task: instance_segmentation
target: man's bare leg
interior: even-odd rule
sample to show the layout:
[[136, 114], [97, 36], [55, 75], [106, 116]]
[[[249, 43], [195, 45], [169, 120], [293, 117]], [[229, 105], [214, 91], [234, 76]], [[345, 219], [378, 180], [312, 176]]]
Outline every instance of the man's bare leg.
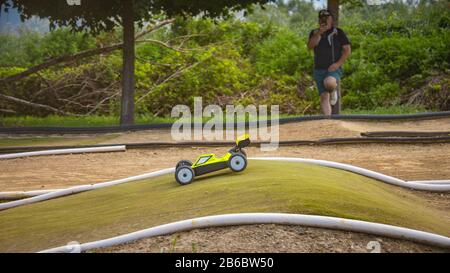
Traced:
[[329, 76], [324, 79], [324, 85], [327, 91], [328, 90], [330, 92], [334, 90], [337, 86], [337, 82], [336, 78]]
[[331, 114], [331, 109], [330, 100], [330, 96], [329, 92], [323, 92], [320, 96], [322, 112], [323, 112], [323, 115], [328, 116], [332, 115]]
[[[334, 90], [337, 88], [337, 82], [336, 78], [329, 76], [324, 79], [324, 85], [325, 89], [329, 92], [323, 92], [326, 93], [328, 96], [328, 101], [327, 105], [330, 107], [330, 111], [328, 115], [332, 115], [331, 114], [332, 112], [331, 108], [331, 104], [335, 104], [337, 99], [335, 94], [330, 93], [335, 91]], [[323, 105], [322, 107], [325, 116], [326, 115], [328, 114], [325, 114], [326, 111]], [[321, 102], [322, 106], [324, 103], [321, 96]], [[334, 102], [331, 103], [331, 100], [333, 100], [334, 98]], [[336, 97], [332, 97], [333, 94]]]

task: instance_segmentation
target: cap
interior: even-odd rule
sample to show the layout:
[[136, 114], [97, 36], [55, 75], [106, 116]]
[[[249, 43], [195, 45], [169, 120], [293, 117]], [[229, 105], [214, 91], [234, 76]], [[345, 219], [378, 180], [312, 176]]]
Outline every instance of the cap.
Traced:
[[319, 11], [318, 16], [319, 18], [333, 16], [331, 12], [330, 11], [326, 9], [323, 9]]

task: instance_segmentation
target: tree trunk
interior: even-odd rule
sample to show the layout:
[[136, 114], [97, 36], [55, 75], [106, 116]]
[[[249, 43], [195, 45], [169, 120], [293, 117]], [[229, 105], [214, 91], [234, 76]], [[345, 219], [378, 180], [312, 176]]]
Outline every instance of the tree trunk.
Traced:
[[[327, 0], [327, 9], [333, 14], [334, 20], [334, 24], [337, 28], [339, 21], [339, 4], [340, 0]], [[338, 100], [335, 105], [332, 105], [332, 115], [336, 115], [340, 114], [341, 110], [341, 89], [340, 91], [341, 85], [339, 81], [338, 84], [338, 88], [337, 86], [338, 94]]]
[[133, 0], [125, 0], [124, 2], [122, 19], [123, 25], [123, 38], [124, 42], [123, 47], [123, 62], [122, 85], [121, 110], [120, 125], [130, 125], [134, 124], [134, 100], [135, 82], [134, 78], [135, 62], [135, 48], [134, 27], [134, 23]]
[[338, 26], [339, 16], [339, 5], [340, 0], [327, 0], [327, 9], [333, 14], [334, 18], [335, 26]]

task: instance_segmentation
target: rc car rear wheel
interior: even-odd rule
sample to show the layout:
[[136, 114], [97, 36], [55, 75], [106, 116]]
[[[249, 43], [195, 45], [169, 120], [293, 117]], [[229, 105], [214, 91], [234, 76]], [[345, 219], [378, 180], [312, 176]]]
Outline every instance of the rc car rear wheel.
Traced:
[[180, 167], [181, 166], [192, 166], [192, 162], [188, 160], [182, 160], [178, 162], [176, 166], [176, 169]]
[[239, 172], [243, 171], [246, 168], [247, 164], [246, 156], [241, 153], [236, 153], [231, 156], [228, 161], [228, 165], [231, 170], [235, 172]]
[[185, 185], [191, 183], [194, 179], [195, 174], [194, 173], [193, 169], [189, 166], [184, 165], [177, 168], [176, 169], [175, 174], [175, 178], [178, 183], [182, 185]]

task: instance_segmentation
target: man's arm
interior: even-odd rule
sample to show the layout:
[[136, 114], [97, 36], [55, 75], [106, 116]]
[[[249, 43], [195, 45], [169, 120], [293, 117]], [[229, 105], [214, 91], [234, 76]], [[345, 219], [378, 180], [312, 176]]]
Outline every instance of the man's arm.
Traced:
[[319, 31], [317, 30], [316, 29], [313, 33], [313, 34], [309, 39], [307, 45], [308, 49], [312, 50], [313, 49], [317, 46], [321, 38], [321, 35]]
[[327, 29], [327, 27], [325, 26], [320, 26], [320, 28], [313, 31], [313, 33], [310, 37], [307, 44], [308, 49], [312, 50], [313, 49], [317, 46], [321, 38], [321, 36]]
[[342, 54], [339, 60], [333, 64], [328, 68], [328, 71], [334, 71], [336, 70], [343, 65], [351, 53], [351, 46], [352, 45], [348, 44], [343, 46]]

